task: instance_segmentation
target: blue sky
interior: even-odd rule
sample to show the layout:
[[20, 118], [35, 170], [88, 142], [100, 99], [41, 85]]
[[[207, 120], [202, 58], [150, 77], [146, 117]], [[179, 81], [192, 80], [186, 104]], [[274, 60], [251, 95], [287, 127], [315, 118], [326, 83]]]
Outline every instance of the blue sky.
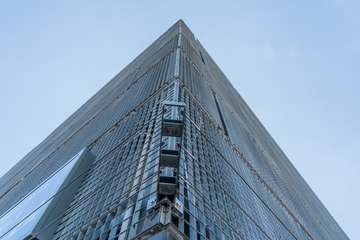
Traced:
[[15, 1], [0, 2], [0, 106], [1, 110], [0, 127], [1, 175], [35, 146], [180, 17], [187, 23], [297, 168], [351, 239], [360, 239], [359, 223], [360, 207], [360, 162], [358, 151], [360, 147], [360, 115], [359, 104], [360, 74], [359, 69], [360, 57], [360, 2], [348, 0], [256, 1], [147, 1], [56, 1]]

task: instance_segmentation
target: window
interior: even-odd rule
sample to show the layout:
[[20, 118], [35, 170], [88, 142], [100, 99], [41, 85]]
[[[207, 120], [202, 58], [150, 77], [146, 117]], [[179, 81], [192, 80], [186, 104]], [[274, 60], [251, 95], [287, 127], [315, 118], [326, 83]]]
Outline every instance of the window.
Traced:
[[201, 51], [199, 51], [202, 62], [205, 64], [205, 61]]
[[[66, 191], [65, 186], [73, 183], [74, 176], [78, 176], [82, 174], [75, 170], [84, 170], [84, 166], [90, 164], [81, 164], [80, 160], [89, 155], [85, 148], [76, 155], [66, 163], [57, 171], [50, 176], [21, 200], [13, 206], [10, 210], [0, 217], [0, 240], [23, 239], [31, 236], [34, 231], [39, 231], [45, 225], [54, 218], [59, 217], [57, 216], [51, 218], [51, 213], [55, 211], [51, 207], [56, 205], [56, 211], [54, 212], [60, 213], [66, 209], [57, 209], [62, 206], [67, 207], [62, 204], [59, 204], [59, 199], [64, 202], [63, 192], [70, 193]], [[69, 196], [64, 197], [69, 199]]]
[[224, 133], [227, 137], [228, 135], [229, 137], [227, 128], [225, 122], [225, 121], [223, 117], [222, 111], [221, 111], [219, 103], [217, 99], [215, 91], [212, 90], [213, 96], [215, 101], [216, 107], [218, 111], [219, 116], [221, 121], [224, 132]]

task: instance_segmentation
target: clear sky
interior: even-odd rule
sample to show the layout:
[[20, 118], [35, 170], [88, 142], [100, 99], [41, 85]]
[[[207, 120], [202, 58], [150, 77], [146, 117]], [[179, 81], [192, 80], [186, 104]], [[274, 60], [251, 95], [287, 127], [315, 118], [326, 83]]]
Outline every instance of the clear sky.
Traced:
[[341, 226], [351, 239], [360, 239], [359, 221], [360, 211], [360, 124], [359, 96], [360, 84], [360, 1], [355, 0], [245, 1], [135, 1], [117, 1], [113, 0], [97, 1], [24, 1], [10, 0], [0, 2], [0, 169], [1, 176], [45, 137], [178, 19], [182, 18], [189, 26], [263, 123]]

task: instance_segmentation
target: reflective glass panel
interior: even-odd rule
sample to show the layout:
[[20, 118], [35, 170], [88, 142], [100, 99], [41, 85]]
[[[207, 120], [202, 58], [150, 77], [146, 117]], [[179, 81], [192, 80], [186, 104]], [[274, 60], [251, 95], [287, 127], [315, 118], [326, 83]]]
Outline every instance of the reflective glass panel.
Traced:
[[83, 149], [62, 167], [43, 182], [20, 201], [10, 210], [0, 218], [0, 240], [15, 239], [22, 239], [30, 235], [44, 213], [51, 201], [53, 196], [57, 193], [74, 166], [84, 151]]

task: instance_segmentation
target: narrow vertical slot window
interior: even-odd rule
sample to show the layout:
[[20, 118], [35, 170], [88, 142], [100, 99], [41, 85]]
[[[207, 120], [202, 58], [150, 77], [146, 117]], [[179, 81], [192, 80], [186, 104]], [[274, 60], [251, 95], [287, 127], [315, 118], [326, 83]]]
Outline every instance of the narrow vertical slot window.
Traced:
[[199, 51], [202, 62], [205, 64], [205, 61], [201, 51]]
[[225, 122], [225, 121], [223, 117], [223, 115], [221, 111], [219, 103], [216, 96], [216, 93], [212, 90], [213, 95], [215, 102], [218, 113], [221, 121], [224, 132], [224, 133], [227, 137], [228, 135], [229, 137], [227, 128]]

